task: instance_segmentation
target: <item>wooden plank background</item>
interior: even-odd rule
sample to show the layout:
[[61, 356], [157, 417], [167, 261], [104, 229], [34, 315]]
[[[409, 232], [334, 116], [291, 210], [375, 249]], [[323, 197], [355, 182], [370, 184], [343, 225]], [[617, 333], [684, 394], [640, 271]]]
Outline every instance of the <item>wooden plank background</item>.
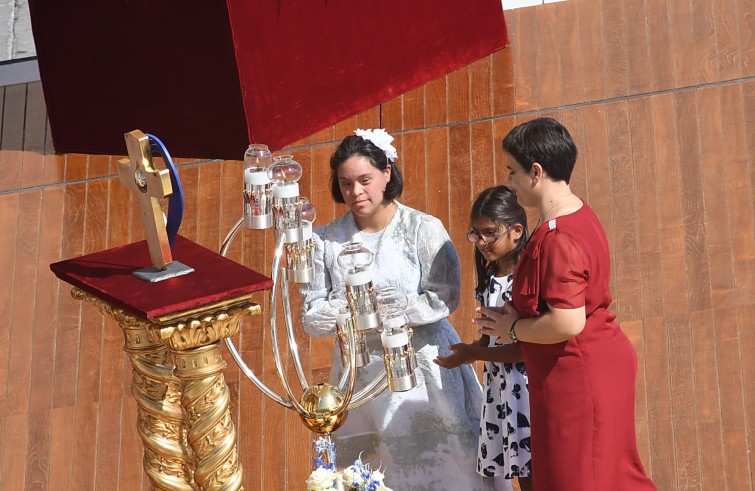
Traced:
[[[452, 320], [464, 339], [474, 338], [472, 247], [464, 240], [470, 203], [480, 190], [506, 180], [500, 141], [513, 125], [540, 115], [552, 115], [567, 124], [580, 149], [573, 187], [598, 212], [611, 243], [613, 306], [639, 354], [636, 409], [638, 446], [647, 469], [661, 490], [752, 490], [755, 437], [755, 153], [755, 0], [571, 0], [506, 12], [512, 43], [508, 48], [317, 133], [286, 149], [306, 168], [301, 188], [317, 207], [321, 225], [344, 211], [330, 200], [328, 158], [338, 142], [356, 128], [383, 127], [394, 134], [407, 184], [402, 202], [438, 216], [445, 223], [463, 261], [463, 299]], [[0, 352], [0, 481], [3, 490], [60, 489], [136, 490], [149, 488], [141, 469], [141, 443], [135, 429], [136, 408], [130, 393], [131, 373], [119, 326], [91, 306], [71, 299], [69, 286], [56, 280], [48, 268], [52, 262], [142, 239], [144, 234], [130, 194], [118, 183], [114, 163], [120, 156], [54, 154], [40, 83], [0, 87]], [[310, 436], [296, 416], [263, 397], [229, 357], [227, 374], [247, 490], [302, 489], [311, 466]], [[240, 214], [241, 161], [178, 159], [187, 205], [181, 234], [216, 251]], [[235, 341], [247, 364], [275, 390], [280, 390], [263, 318], [249, 319]], [[228, 256], [270, 275], [272, 233], [242, 231]], [[311, 338], [296, 328], [306, 373], [314, 382], [326, 379], [332, 340]], [[256, 299], [269, 312], [269, 300], [261, 293]]]

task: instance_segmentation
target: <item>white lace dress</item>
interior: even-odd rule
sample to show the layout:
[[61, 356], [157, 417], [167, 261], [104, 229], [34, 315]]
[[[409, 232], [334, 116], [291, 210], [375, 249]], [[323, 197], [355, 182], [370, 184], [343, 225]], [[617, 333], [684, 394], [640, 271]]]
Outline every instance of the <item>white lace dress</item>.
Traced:
[[[432, 361], [437, 355], [449, 355], [448, 345], [460, 342], [458, 334], [446, 318], [459, 305], [460, 271], [458, 255], [442, 223], [434, 217], [397, 203], [398, 210], [384, 231], [371, 235], [359, 233], [350, 211], [325, 226], [315, 228], [315, 280], [302, 287], [304, 329], [312, 335], [333, 335], [336, 315], [326, 300], [332, 286], [343, 288], [344, 280], [336, 260], [344, 245], [355, 237], [362, 238], [368, 248], [378, 246], [372, 269], [373, 282], [377, 289], [391, 285], [408, 295], [409, 303], [406, 313], [413, 331], [413, 345], [417, 354], [417, 387], [405, 392], [392, 392], [387, 389], [375, 400], [350, 412], [344, 425], [333, 434], [339, 467], [349, 466], [362, 452], [362, 459], [376, 468], [382, 465], [386, 475], [385, 484], [395, 490], [476, 490], [482, 487], [481, 477], [476, 473], [476, 466], [481, 388], [472, 367], [467, 365], [451, 370], [441, 368]], [[384, 370], [379, 334], [368, 335], [371, 360], [368, 366], [359, 369], [357, 388], [363, 387]], [[341, 366], [340, 352], [334, 342], [330, 383], [336, 385]]]

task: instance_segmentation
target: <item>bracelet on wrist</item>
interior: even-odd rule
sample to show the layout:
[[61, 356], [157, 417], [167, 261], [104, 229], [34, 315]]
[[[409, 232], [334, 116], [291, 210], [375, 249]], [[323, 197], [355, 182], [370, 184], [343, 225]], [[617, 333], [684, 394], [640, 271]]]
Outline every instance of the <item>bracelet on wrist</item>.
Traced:
[[520, 319], [517, 319], [512, 322], [509, 332], [509, 336], [512, 342], [518, 342], [518, 338], [515, 331], [515, 327], [517, 323]]

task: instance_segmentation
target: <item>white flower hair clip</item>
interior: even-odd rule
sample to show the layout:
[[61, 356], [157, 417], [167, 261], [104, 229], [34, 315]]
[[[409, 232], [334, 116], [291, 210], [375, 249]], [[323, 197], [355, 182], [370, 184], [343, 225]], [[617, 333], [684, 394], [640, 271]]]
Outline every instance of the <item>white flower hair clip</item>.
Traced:
[[389, 162], [395, 161], [397, 157], [397, 149], [390, 143], [395, 139], [383, 129], [366, 129], [368, 130], [356, 129], [355, 134], [363, 139], [371, 142], [381, 150], [384, 152]]

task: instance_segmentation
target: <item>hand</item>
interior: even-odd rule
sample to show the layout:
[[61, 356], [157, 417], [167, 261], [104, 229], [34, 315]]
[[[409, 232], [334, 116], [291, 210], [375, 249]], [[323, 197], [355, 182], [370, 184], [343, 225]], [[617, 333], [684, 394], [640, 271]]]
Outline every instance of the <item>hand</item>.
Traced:
[[475, 310], [483, 316], [473, 319], [472, 322], [480, 327], [478, 334], [485, 335], [496, 336], [508, 340], [510, 328], [514, 321], [519, 320], [519, 315], [513, 307], [508, 302], [502, 307], [497, 307], [493, 308], [487, 307], [479, 307]]
[[438, 356], [432, 361], [443, 368], [450, 369], [455, 368], [463, 364], [471, 363], [474, 359], [474, 350], [478, 345], [474, 343], [470, 344], [462, 343], [449, 346], [449, 349], [453, 352], [447, 356]]

